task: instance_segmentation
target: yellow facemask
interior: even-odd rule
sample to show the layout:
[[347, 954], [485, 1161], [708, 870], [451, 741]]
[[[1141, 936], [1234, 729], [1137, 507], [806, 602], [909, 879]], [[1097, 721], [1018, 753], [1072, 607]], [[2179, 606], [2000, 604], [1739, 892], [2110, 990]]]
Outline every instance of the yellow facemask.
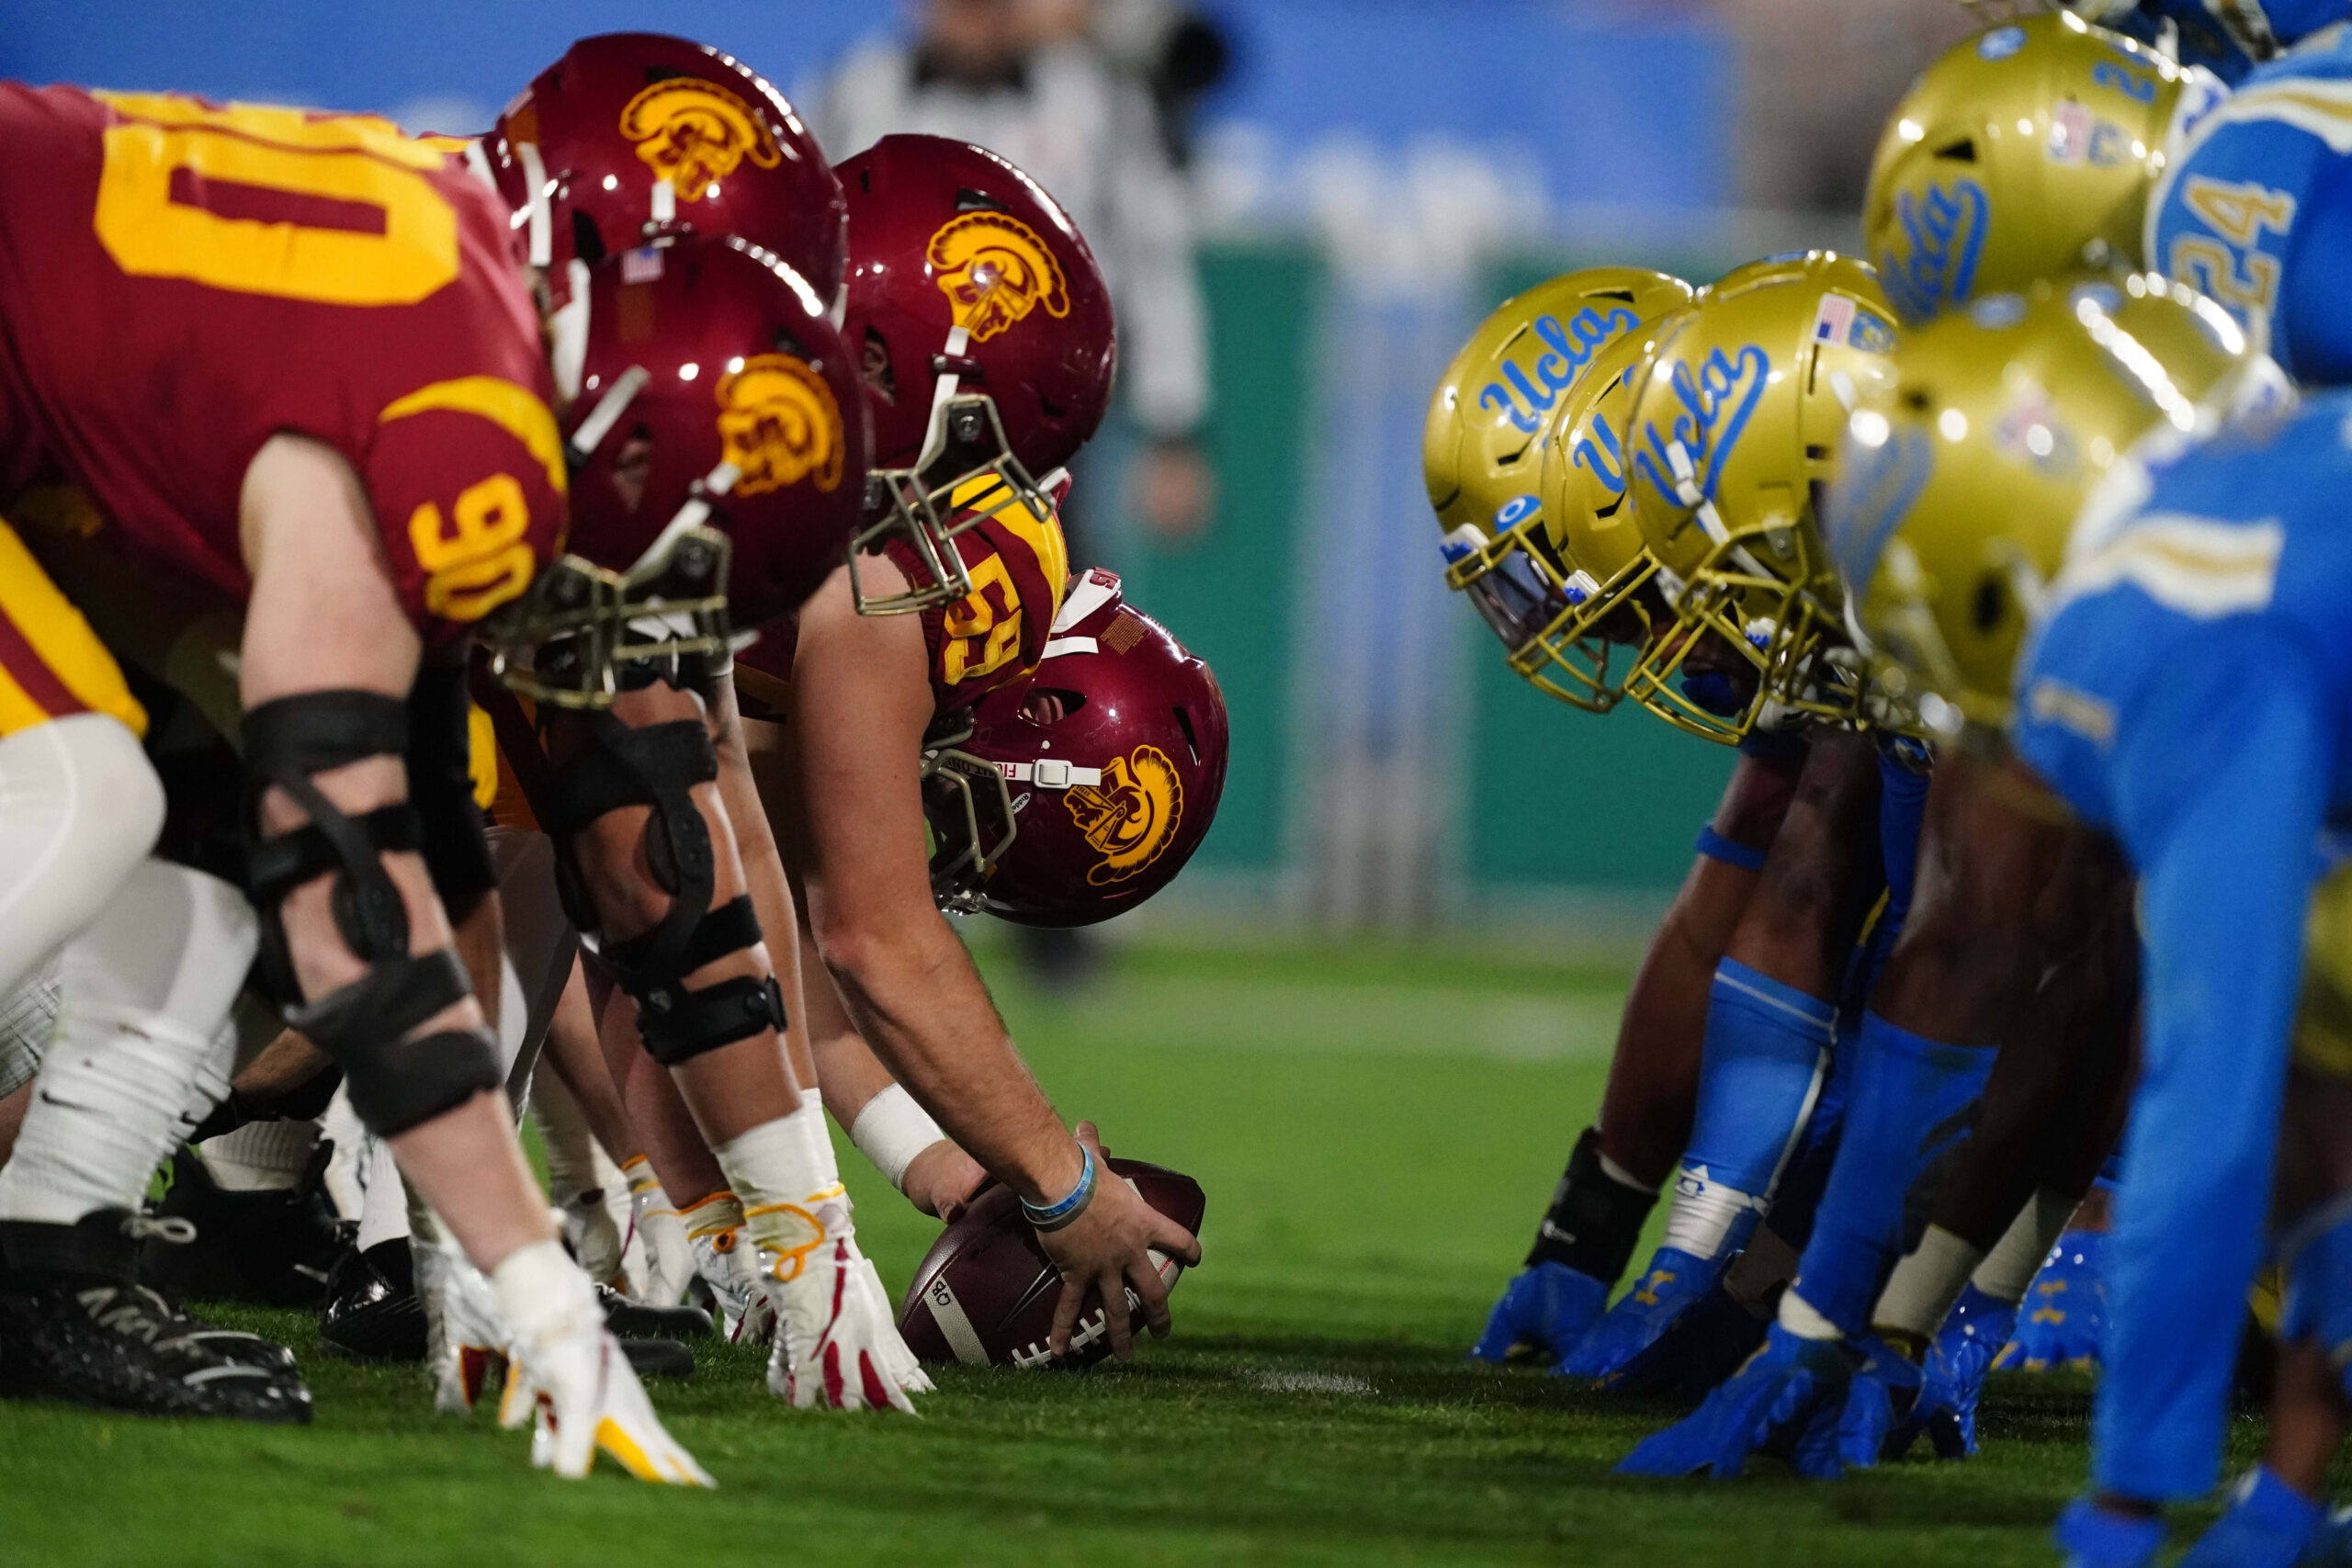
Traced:
[[1556, 427], [1602, 357], [1634, 327], [1687, 301], [1692, 290], [1681, 280], [1635, 267], [1601, 267], [1565, 274], [1517, 297], [1494, 311], [1454, 357], [1432, 396], [1424, 433], [1424, 477], [1430, 502], [1443, 530], [1448, 586], [1464, 593], [1503, 643], [1512, 668], [1545, 694], [1580, 707], [1601, 712], [1617, 700], [1603, 659], [1598, 666], [1557, 628], [1577, 614], [1591, 578], [1542, 527], [1539, 480], [1544, 434]]
[[2013, 666], [2028, 625], [2063, 560], [2076, 520], [2131, 502], [2137, 468], [2127, 457], [2135, 443], [2208, 430], [2230, 411], [2281, 396], [2285, 379], [2268, 359], [2247, 354], [2243, 335], [2218, 305], [2154, 274], [2040, 280], [2020, 294], [1995, 295], [1906, 335], [1893, 378], [1871, 389], [1850, 414], [1839, 474], [1825, 503], [1827, 542], [1855, 597], [1855, 618], [1880, 684], [1906, 694], [1932, 735], [1954, 737], [1970, 722], [1998, 728], [2008, 719]]
[[1825, 285], [1818, 269], [1704, 292], [1662, 329], [1638, 374], [1623, 440], [1629, 497], [1644, 543], [1657, 563], [1657, 584], [1675, 620], [1651, 637], [1629, 672], [1625, 692], [1670, 723], [1709, 739], [1734, 744], [1752, 729], [1768, 704], [1849, 721], [1857, 717], [1852, 681], [1816, 656], [1842, 640], [1839, 584], [1814, 525], [1814, 487], [1828, 479], [1847, 412], [1889, 374], [1895, 336], [1886, 301], [1865, 276], [1850, 271]]

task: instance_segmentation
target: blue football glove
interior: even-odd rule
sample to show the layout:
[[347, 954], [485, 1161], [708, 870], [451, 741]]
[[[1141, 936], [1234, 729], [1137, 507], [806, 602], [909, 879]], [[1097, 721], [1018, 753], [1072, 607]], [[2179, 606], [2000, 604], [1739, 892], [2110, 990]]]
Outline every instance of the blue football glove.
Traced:
[[1956, 1460], [1973, 1456], [1977, 1450], [1976, 1411], [1986, 1374], [2016, 1326], [2019, 1307], [1993, 1298], [1972, 1284], [1965, 1288], [1949, 1315], [1923, 1366], [1921, 1389], [1910, 1413], [1890, 1436], [1884, 1458], [1898, 1458], [1924, 1433], [1939, 1459]]
[[2053, 1527], [2052, 1540], [2064, 1554], [2065, 1568], [2148, 1568], [2165, 1539], [2165, 1527], [2161, 1517], [2129, 1518], [2101, 1510], [2087, 1498], [2077, 1497], [2063, 1512]]
[[1674, 1248], [1661, 1247], [1629, 1292], [1610, 1308], [1558, 1365], [1560, 1374], [1615, 1386], [1627, 1364], [1651, 1347], [1713, 1289], [1730, 1259], [1702, 1259]]
[[1837, 1434], [1837, 1455], [1845, 1466], [1867, 1469], [1883, 1457], [1895, 1458], [1902, 1450], [1891, 1448], [1894, 1436], [1916, 1405], [1922, 1388], [1922, 1370], [1876, 1334], [1866, 1336], [1859, 1345], [1862, 1359], [1849, 1386]]
[[1471, 1359], [1497, 1363], [1523, 1359], [1537, 1359], [1547, 1364], [1555, 1362], [1577, 1343], [1601, 1314], [1611, 1284], [1554, 1261], [1537, 1263], [1514, 1277], [1491, 1312], [1484, 1334], [1469, 1354]]
[[2326, 1507], [2298, 1494], [2267, 1466], [2257, 1466], [2232, 1488], [2229, 1508], [2179, 1561], [2178, 1568], [2295, 1568], [2298, 1563], [2331, 1561], [2324, 1555], [2329, 1534]]
[[1679, 1477], [1703, 1472], [1717, 1478], [1737, 1477], [1749, 1455], [1761, 1450], [1780, 1454], [1804, 1475], [1830, 1480], [1841, 1472], [1837, 1433], [1858, 1357], [1841, 1342], [1802, 1338], [1775, 1325], [1770, 1328], [1764, 1347], [1738, 1373], [1716, 1389], [1692, 1416], [1643, 1441], [1617, 1468], [1619, 1473]]
[[2106, 1232], [2069, 1231], [2062, 1234], [2028, 1292], [2013, 1338], [1994, 1362], [1996, 1369], [2037, 1371], [2097, 1365], [2106, 1301], [2103, 1262]]

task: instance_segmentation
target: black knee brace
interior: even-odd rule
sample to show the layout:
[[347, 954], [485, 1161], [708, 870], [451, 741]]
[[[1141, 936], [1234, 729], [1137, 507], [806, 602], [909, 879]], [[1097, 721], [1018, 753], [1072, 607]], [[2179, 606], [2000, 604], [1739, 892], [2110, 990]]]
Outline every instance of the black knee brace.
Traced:
[[691, 991], [684, 977], [706, 964], [762, 942], [762, 932], [748, 896], [714, 908], [715, 850], [690, 791], [717, 778], [717, 755], [699, 720], [677, 720], [635, 729], [604, 712], [588, 716], [591, 741], [549, 780], [550, 829], [560, 845], [559, 882], [568, 912], [583, 934], [602, 927], [575, 860], [576, 834], [610, 811], [633, 805], [651, 808], [646, 829], [647, 861], [673, 904], [662, 921], [638, 936], [595, 948], [617, 984], [639, 1003], [639, 1030], [650, 1056], [668, 1066], [786, 1023], [781, 994], [774, 977], [741, 976]]
[[497, 886], [497, 874], [480, 809], [474, 798], [470, 764], [471, 739], [466, 669], [463, 665], [444, 663], [421, 668], [408, 703], [409, 739], [406, 753], [410, 796], [421, 827], [420, 850], [438, 895], [453, 919], [461, 919], [481, 897]]
[[[378, 1134], [398, 1134], [502, 1083], [494, 1049], [482, 1031], [444, 1032], [411, 1041], [403, 1037], [427, 1019], [471, 994], [467, 974], [448, 949], [421, 956], [409, 953], [410, 927], [402, 897], [380, 863], [384, 852], [418, 850], [422, 836], [417, 813], [405, 802], [351, 818], [316, 789], [314, 775], [371, 756], [405, 754], [409, 731], [404, 704], [379, 694], [345, 690], [304, 694], [267, 703], [247, 713], [242, 728], [247, 775], [248, 893], [261, 917], [264, 972], [293, 1026], [315, 1043], [343, 1068], [356, 1113]], [[332, 914], [345, 943], [368, 968], [359, 981], [305, 1006], [285, 932], [280, 906], [288, 893], [322, 875], [333, 876]], [[310, 817], [304, 827], [266, 838], [261, 824], [262, 795], [272, 786], [285, 791]]]

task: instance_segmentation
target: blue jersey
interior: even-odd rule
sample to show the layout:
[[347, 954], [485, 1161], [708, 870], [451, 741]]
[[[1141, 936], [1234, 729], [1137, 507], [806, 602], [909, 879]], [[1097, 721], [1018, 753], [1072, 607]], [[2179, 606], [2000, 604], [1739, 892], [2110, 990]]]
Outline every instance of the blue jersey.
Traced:
[[2163, 48], [2183, 63], [2211, 69], [2223, 82], [2234, 85], [2255, 69], [2257, 56], [2267, 57], [2272, 48], [2289, 46], [2352, 13], [2344, 0], [2235, 0], [2233, 27], [2211, 0], [2143, 0], [2119, 7], [2111, 2], [2102, 10], [2073, 6], [2088, 19], [2144, 42]]
[[2081, 817], [2114, 836], [2138, 874], [2144, 962], [2144, 1067], [2126, 1143], [2110, 1270], [2110, 1315], [2095, 1427], [2098, 1484], [2154, 1500], [2201, 1495], [2218, 1473], [2233, 1348], [2263, 1237], [2274, 1148], [2301, 975], [2304, 920], [2326, 820], [2352, 805], [2352, 523], [2342, 500], [2352, 489], [2352, 391], [2338, 391], [2123, 468], [2080, 520], [2042, 620], [2019, 660], [2013, 736], [2019, 754]]
[[2307, 384], [2352, 385], [2352, 28], [2339, 24], [2246, 76], [2236, 92], [2197, 124], [2151, 193], [2144, 241], [2146, 264], [2203, 292], [2229, 310], [2285, 367]]

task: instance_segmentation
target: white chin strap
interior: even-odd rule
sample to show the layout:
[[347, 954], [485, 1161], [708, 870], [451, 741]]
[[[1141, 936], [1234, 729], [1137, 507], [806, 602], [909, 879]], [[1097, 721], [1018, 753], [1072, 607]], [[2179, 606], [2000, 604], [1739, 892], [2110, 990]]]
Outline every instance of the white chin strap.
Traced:
[[656, 180], [650, 189], [650, 222], [656, 226], [665, 226], [674, 221], [677, 194], [673, 185], [667, 177]]
[[1063, 790], [1081, 786], [1099, 787], [1102, 778], [1102, 769], [1078, 766], [1058, 759], [1041, 759], [1034, 762], [996, 762], [994, 766], [1011, 783], [1030, 784], [1044, 790]]
[[567, 403], [580, 396], [589, 334], [589, 268], [586, 263], [575, 257], [567, 265], [567, 300], [549, 318], [551, 371], [560, 394]]
[[661, 559], [682, 534], [707, 524], [712, 509], [707, 496], [725, 496], [742, 475], [739, 468], [723, 460], [705, 476], [698, 491], [686, 500], [630, 570], [633, 573]]
[[584, 464], [605, 441], [634, 399], [651, 380], [650, 373], [640, 366], [632, 366], [616, 378], [594, 408], [575, 430], [568, 444], [574, 465]]
[[528, 232], [528, 261], [532, 266], [543, 269], [551, 265], [552, 246], [551, 187], [536, 142], [519, 142], [514, 144], [515, 153], [522, 165], [526, 182]]
[[[938, 376], [922, 447], [913, 466], [914, 472], [920, 476], [944, 453], [947, 439], [945, 418], [947, 407], [959, 391], [960, 374], [952, 368]], [[964, 357], [970, 339], [967, 331], [960, 324], [951, 328], [942, 352], [943, 357], [952, 360]]]

